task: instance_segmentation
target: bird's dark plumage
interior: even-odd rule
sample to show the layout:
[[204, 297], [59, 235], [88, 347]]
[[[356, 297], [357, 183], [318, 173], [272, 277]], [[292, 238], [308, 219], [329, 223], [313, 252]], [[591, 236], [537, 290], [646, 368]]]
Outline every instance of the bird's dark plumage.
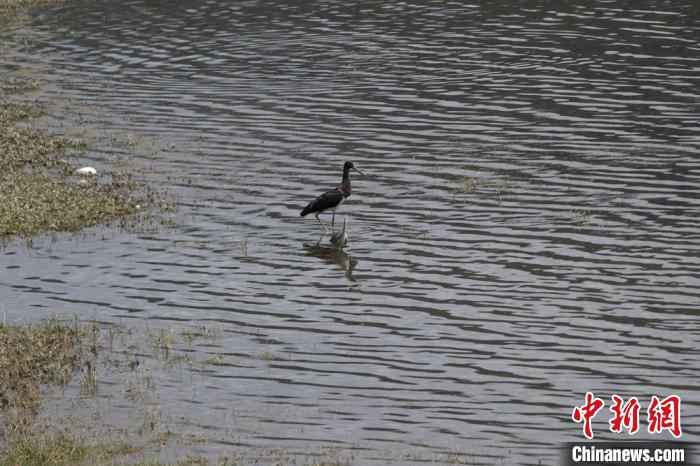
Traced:
[[319, 196], [308, 204], [301, 212], [302, 217], [314, 212], [319, 212], [335, 208], [343, 201], [344, 197], [342, 193], [338, 190], [332, 190], [334, 191], [329, 191]]

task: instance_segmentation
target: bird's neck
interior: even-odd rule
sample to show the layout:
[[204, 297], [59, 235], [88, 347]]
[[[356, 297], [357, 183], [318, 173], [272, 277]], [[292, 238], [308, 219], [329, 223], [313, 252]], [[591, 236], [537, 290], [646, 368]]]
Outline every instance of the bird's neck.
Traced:
[[336, 189], [342, 193], [344, 197], [349, 197], [351, 194], [351, 186], [349, 174], [349, 170], [344, 170], [343, 177], [341, 182]]

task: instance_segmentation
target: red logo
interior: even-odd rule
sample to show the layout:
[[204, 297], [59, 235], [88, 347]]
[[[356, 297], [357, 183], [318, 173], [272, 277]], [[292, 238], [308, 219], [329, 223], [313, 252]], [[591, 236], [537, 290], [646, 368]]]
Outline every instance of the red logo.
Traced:
[[[671, 395], [661, 400], [656, 396], [652, 396], [647, 411], [648, 432], [652, 434], [660, 433], [667, 429], [675, 438], [680, 438], [682, 434], [681, 423], [681, 398], [676, 395]], [[639, 415], [641, 407], [637, 397], [632, 397], [626, 402], [619, 395], [612, 395], [613, 405], [609, 408], [614, 417], [608, 421], [610, 432], [622, 433], [625, 428], [630, 435], [639, 431]], [[588, 439], [593, 439], [592, 420], [605, 404], [603, 400], [595, 397], [593, 393], [587, 391], [584, 405], [574, 407], [571, 419], [577, 423], [583, 422], [583, 434]]]
[[656, 396], [652, 397], [651, 403], [647, 411], [648, 417], [648, 433], [658, 433], [667, 430], [676, 438], [681, 437], [682, 433], [680, 422], [680, 414], [681, 398], [675, 395], [671, 395], [660, 401]]
[[603, 408], [604, 404], [603, 400], [595, 397], [591, 392], [586, 392], [586, 403], [582, 406], [575, 407], [572, 413], [572, 419], [578, 423], [584, 421], [583, 432], [586, 438], [591, 439], [593, 438], [591, 423], [592, 418], [596, 415], [599, 410]]
[[614, 413], [614, 417], [609, 422], [611, 432], [621, 433], [623, 427], [629, 430], [629, 434], [635, 434], [639, 428], [639, 416], [640, 406], [636, 397], [630, 398], [623, 406], [623, 399], [617, 395], [613, 395], [612, 397], [614, 405], [609, 408]]

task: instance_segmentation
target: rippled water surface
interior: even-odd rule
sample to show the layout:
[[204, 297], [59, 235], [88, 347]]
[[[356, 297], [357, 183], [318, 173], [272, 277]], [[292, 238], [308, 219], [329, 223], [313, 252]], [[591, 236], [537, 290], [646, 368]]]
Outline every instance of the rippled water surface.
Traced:
[[[70, 2], [33, 19], [32, 27], [43, 34], [37, 44], [17, 61], [41, 61], [50, 91], [79, 107], [100, 109], [109, 130], [151, 137], [168, 147], [138, 161], [163, 178], [180, 204], [173, 223], [150, 233], [116, 232], [5, 247], [0, 254], [0, 303], [14, 316], [44, 317], [51, 312], [140, 325], [144, 319], [176, 327], [218, 323], [222, 337], [206, 351], [225, 357], [221, 367], [191, 373], [195, 389], [182, 391], [176, 381], [164, 381], [164, 402], [197, 419], [191, 422], [209, 441], [194, 445], [194, 451], [214, 455], [229, 448], [332, 446], [353, 451], [358, 464], [392, 458], [399, 463], [430, 461], [457, 450], [476, 464], [553, 464], [560, 442], [581, 440], [581, 429], [569, 417], [588, 389], [608, 400], [613, 393], [639, 397], [644, 408], [651, 394], [682, 396], [685, 440], [697, 440], [700, 433], [699, 389], [700, 301], [700, 4], [694, 1], [590, 2], [403, 3], [166, 1]], [[338, 212], [347, 215], [350, 241], [345, 251], [331, 250], [313, 218], [299, 218], [299, 211], [312, 197], [338, 184], [343, 161], [353, 160], [366, 176], [353, 175], [353, 194]], [[604, 439], [608, 417], [605, 413], [593, 426]], [[275, 359], [256, 358], [262, 342]]]

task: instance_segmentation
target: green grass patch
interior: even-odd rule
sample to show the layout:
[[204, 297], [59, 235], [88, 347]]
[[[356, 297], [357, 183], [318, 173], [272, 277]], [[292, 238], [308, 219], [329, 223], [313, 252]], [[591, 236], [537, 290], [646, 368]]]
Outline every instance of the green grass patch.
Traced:
[[7, 448], [0, 452], [0, 466], [70, 466], [78, 464], [90, 464], [99, 465], [114, 464], [115, 457], [126, 455], [136, 452], [137, 448], [125, 442], [111, 444], [95, 443], [89, 443], [68, 432], [61, 431], [56, 433], [40, 434], [22, 437], [11, 443]]
[[75, 232], [87, 227], [105, 223], [113, 220], [126, 218], [139, 212], [140, 204], [145, 201], [132, 197], [133, 187], [127, 179], [115, 178], [105, 185], [94, 182], [78, 184], [61, 177], [53, 177], [43, 173], [28, 173], [23, 170], [0, 175], [0, 198], [4, 200], [0, 206], [0, 236], [29, 236], [48, 231], [62, 231]]
[[[40, 104], [15, 100], [0, 105], [0, 215], [0, 240], [15, 237], [30, 237], [41, 233], [64, 232], [75, 232], [82, 229], [119, 220], [124, 225], [135, 226], [141, 217], [137, 215], [152, 208], [169, 209], [163, 193], [157, 193], [132, 181], [129, 172], [102, 174], [96, 177], [82, 178], [75, 176], [74, 172], [77, 167], [70, 162], [74, 150], [87, 148], [86, 142], [60, 137], [40, 127], [34, 119], [45, 111]], [[16, 91], [22, 93], [36, 85], [33, 80], [6, 81], [2, 87], [6, 94]]]
[[0, 322], [0, 413], [7, 408], [35, 408], [41, 401], [40, 389], [43, 384], [54, 383], [64, 385], [72, 378], [75, 371], [79, 369], [82, 363], [81, 337], [86, 333], [77, 327], [64, 325], [53, 318], [39, 324], [15, 325]]

